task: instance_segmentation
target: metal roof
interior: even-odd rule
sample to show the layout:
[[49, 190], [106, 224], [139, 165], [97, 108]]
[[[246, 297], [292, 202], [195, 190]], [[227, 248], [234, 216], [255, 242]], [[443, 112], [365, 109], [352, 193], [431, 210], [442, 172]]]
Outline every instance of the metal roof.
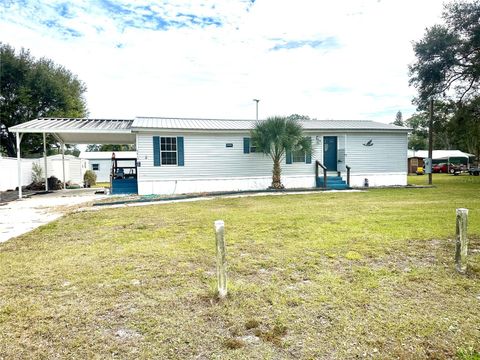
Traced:
[[[433, 150], [432, 155], [432, 159], [437, 160], [446, 160], [449, 158], [462, 157], [464, 158], [475, 157], [475, 155], [463, 152], [459, 150]], [[414, 157], [424, 158], [428, 158], [428, 150], [420, 150], [416, 151], [412, 150], [408, 150], [408, 156], [409, 158]]]
[[[61, 141], [68, 144], [134, 144], [136, 140], [134, 131], [186, 130], [193, 131], [249, 131], [256, 125], [256, 120], [207, 119], [189, 118], [143, 117], [138, 117], [134, 119], [99, 119], [77, 118], [40, 118], [10, 127], [9, 131], [16, 133], [51, 133]], [[400, 127], [395, 125], [363, 120], [309, 120], [300, 122], [306, 131], [323, 130], [338, 131], [396, 131], [407, 132], [412, 129]]]
[[131, 119], [100, 119], [78, 118], [39, 118], [23, 123], [19, 124], [9, 128], [9, 131], [14, 132], [65, 132], [69, 131], [78, 132], [113, 132], [130, 132], [130, 128], [133, 122]]
[[[132, 125], [132, 130], [159, 129], [200, 130], [251, 130], [256, 124], [256, 120], [240, 120], [218, 119], [182, 118], [147, 117], [136, 117]], [[365, 120], [309, 120], [300, 122], [305, 130], [377, 130], [400, 131], [409, 131], [410, 129], [394, 125]]]
[[134, 119], [99, 119], [77, 118], [39, 118], [10, 127], [9, 131], [16, 133], [46, 133], [53, 134], [63, 142], [69, 144], [135, 144], [135, 134], [131, 134], [131, 126]]

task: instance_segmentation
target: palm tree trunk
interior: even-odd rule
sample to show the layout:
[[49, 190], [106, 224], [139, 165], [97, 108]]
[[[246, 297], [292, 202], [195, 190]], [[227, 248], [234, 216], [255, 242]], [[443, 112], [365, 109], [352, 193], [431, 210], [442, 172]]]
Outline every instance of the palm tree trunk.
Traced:
[[284, 187], [282, 183], [281, 182], [281, 172], [280, 161], [278, 160], [274, 160], [272, 175], [272, 181], [271, 188], [276, 189], [284, 189]]

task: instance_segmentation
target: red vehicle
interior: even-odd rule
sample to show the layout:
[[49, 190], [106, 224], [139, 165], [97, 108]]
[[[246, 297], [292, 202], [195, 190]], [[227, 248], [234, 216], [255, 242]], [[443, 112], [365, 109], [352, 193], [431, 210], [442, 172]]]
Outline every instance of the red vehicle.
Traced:
[[441, 163], [433, 165], [432, 170], [433, 173], [445, 173], [456, 174], [466, 170], [466, 169], [465, 165], [461, 164], [454, 164]]
[[432, 170], [433, 173], [447, 173], [448, 171], [448, 167], [447, 163], [441, 163], [433, 165]]

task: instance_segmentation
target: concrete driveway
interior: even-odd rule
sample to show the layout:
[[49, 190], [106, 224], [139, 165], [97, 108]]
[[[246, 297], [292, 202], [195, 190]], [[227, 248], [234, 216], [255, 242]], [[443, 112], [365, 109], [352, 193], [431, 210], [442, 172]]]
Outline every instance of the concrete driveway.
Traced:
[[70, 207], [107, 197], [108, 195], [97, 195], [93, 192], [103, 189], [73, 189], [71, 190], [61, 190], [46, 194], [37, 195], [24, 199], [10, 202], [0, 205], [0, 243], [7, 241], [15, 237], [30, 231], [40, 226], [48, 223], [60, 217], [68, 211]]

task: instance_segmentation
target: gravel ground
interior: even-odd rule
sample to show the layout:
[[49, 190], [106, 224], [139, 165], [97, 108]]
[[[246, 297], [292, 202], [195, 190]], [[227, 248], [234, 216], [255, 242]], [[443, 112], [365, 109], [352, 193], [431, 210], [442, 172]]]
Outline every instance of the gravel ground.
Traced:
[[93, 193], [101, 189], [76, 189], [74, 190], [63, 190], [45, 194], [37, 195], [25, 199], [9, 202], [0, 206], [0, 243], [30, 231], [40, 226], [48, 223], [60, 217], [73, 206], [90, 202], [105, 198], [107, 195], [97, 195]]

